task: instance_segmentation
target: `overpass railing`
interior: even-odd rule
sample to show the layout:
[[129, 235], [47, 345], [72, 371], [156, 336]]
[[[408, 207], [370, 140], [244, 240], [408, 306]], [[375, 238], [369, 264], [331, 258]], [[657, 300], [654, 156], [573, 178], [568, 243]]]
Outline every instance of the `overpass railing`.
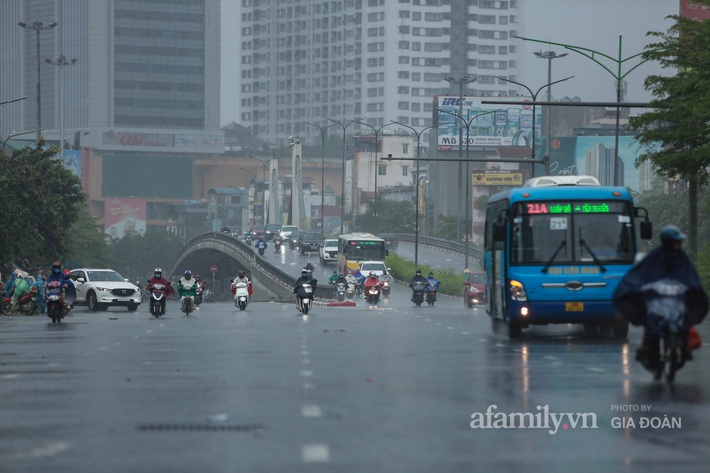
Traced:
[[[418, 238], [418, 245], [433, 248], [442, 251], [463, 256], [466, 254], [466, 245], [461, 243], [439, 238], [424, 236], [420, 235]], [[469, 258], [478, 262], [478, 264], [482, 266], [483, 262], [483, 251], [469, 243]], [[415, 235], [413, 234], [395, 233], [396, 237], [400, 242], [415, 243]]]

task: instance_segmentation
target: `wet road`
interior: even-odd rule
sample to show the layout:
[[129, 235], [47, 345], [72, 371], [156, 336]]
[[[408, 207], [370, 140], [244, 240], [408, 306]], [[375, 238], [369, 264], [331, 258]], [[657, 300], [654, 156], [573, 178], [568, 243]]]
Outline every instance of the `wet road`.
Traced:
[[[412, 307], [407, 289], [395, 286], [391, 298], [373, 310], [359, 300], [356, 308], [315, 307], [310, 317], [299, 317], [292, 304], [252, 303], [244, 313], [227, 303], [203, 304], [194, 316], [184, 317], [171, 305], [165, 319], [154, 320], [143, 306], [134, 314], [118, 309], [93, 314], [80, 307], [59, 327], [37, 317], [0, 317], [0, 471], [7, 473], [62, 472], [362, 472], [583, 471], [682, 472], [707, 471], [710, 449], [707, 431], [710, 421], [707, 343], [679, 375], [674, 389], [653, 382], [631, 356], [640, 334], [632, 328], [629, 345], [604, 338], [587, 340], [581, 331], [564, 327], [530, 329], [519, 342], [493, 332], [481, 309], [464, 310], [456, 300], [440, 300], [434, 309]], [[527, 428], [487, 428], [511, 426], [528, 413]], [[710, 332], [703, 326], [704, 340], [710, 340]], [[643, 422], [658, 423], [657, 427], [642, 427]]]

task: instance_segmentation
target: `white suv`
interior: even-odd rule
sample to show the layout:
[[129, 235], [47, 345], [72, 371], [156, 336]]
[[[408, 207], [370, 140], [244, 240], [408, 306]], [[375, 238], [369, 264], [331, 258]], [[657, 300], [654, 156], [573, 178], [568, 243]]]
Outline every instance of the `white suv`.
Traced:
[[324, 264], [330, 262], [338, 262], [338, 239], [324, 239], [319, 248], [319, 254], [321, 263]]
[[370, 272], [374, 273], [378, 278], [384, 274], [388, 274], [390, 268], [387, 268], [384, 262], [380, 261], [363, 261], [360, 265], [360, 271], [365, 277], [369, 276]]
[[91, 269], [81, 268], [71, 270], [71, 277], [76, 286], [76, 298], [75, 305], [86, 305], [92, 311], [105, 310], [110, 306], [126, 307], [130, 311], [136, 311], [141, 301], [141, 289], [124, 278], [117, 272], [110, 269]]
[[297, 226], [289, 225], [284, 225], [283, 227], [282, 225], [280, 232], [279, 232], [281, 237], [284, 241], [288, 239], [291, 235], [293, 231], [298, 231], [298, 227]]

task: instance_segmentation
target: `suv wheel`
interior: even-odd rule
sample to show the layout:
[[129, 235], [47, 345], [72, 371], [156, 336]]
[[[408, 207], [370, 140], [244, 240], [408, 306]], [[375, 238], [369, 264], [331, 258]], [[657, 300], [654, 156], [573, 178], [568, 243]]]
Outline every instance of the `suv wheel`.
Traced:
[[87, 298], [86, 298], [88, 309], [91, 311], [97, 311], [100, 309], [100, 305], [98, 303], [97, 298], [94, 292], [92, 291], [87, 294]]

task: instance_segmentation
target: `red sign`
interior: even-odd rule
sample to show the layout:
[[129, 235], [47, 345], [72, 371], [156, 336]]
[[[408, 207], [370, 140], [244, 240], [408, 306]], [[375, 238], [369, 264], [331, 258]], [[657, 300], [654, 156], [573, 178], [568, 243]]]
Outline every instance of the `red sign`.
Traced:
[[217, 265], [213, 265], [210, 267], [210, 271], [213, 273], [217, 273], [218, 272], [218, 268]]

